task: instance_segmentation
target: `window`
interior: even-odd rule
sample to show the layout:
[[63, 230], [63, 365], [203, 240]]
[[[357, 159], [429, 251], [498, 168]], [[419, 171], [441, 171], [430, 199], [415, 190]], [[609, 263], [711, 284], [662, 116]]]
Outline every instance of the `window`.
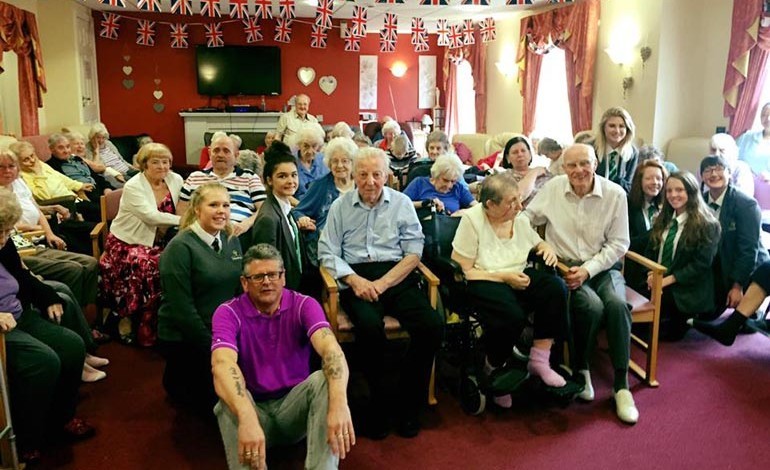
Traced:
[[471, 134], [476, 133], [475, 92], [473, 76], [472, 75], [472, 68], [470, 64], [467, 60], [462, 60], [457, 67], [456, 81], [458, 100], [458, 128], [455, 133], [464, 134]]
[[536, 104], [534, 136], [552, 138], [563, 144], [571, 143], [573, 140], [571, 119], [567, 88], [565, 54], [563, 49], [553, 47], [548, 53], [543, 55]]

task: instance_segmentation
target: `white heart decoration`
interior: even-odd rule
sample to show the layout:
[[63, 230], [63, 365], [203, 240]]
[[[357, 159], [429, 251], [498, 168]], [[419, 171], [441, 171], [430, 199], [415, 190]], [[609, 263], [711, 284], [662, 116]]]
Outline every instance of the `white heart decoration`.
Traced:
[[133, 69], [132, 68], [131, 66], [125, 66], [121, 68], [123, 72], [127, 76], [131, 74]]
[[300, 67], [297, 72], [298, 78], [303, 85], [307, 86], [313, 82], [315, 78], [316, 74], [315, 70], [310, 67]]
[[322, 91], [328, 95], [330, 95], [336, 90], [337, 86], [337, 79], [333, 76], [324, 76], [319, 79], [319, 86]]
[[153, 96], [157, 99], [155, 100], [159, 100], [163, 97], [163, 93], [161, 90], [157, 90], [153, 92]]

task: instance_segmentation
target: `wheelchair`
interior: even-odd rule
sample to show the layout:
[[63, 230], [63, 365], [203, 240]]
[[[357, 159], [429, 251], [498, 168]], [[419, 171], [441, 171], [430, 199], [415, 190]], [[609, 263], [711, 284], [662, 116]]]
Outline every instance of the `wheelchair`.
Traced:
[[[473, 302], [468, 294], [468, 283], [460, 266], [451, 257], [453, 239], [461, 218], [434, 213], [421, 221], [425, 240], [423, 263], [440, 279], [439, 294], [445, 311], [450, 313], [447, 323], [447, 335], [440, 359], [443, 375], [457, 379], [456, 391], [462, 410], [471, 415], [479, 415], [484, 412], [488, 397], [507, 395], [525, 391], [544, 392], [539, 395], [547, 399], [552, 399], [562, 406], [566, 406], [583, 390], [583, 386], [573, 381], [570, 372], [553, 363], [553, 368], [567, 379], [567, 385], [560, 388], [549, 387], [538, 380], [531, 380], [526, 367], [528, 360], [526, 353], [531, 345], [531, 315], [526, 324], [520, 325], [521, 334], [512, 354], [503, 366], [488, 374], [484, 371], [485, 354], [480, 343], [482, 327]], [[574, 357], [570, 332], [569, 315], [565, 311], [565, 328], [570, 357]], [[552, 360], [562, 356], [561, 342], [556, 341], [551, 356]]]

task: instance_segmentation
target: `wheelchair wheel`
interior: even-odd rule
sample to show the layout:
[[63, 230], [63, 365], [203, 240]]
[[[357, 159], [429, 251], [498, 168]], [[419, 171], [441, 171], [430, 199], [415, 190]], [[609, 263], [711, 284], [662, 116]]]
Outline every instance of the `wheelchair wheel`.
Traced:
[[461, 408], [468, 414], [475, 416], [484, 412], [486, 405], [486, 396], [479, 388], [477, 380], [474, 376], [465, 376], [461, 378], [460, 385], [460, 400]]

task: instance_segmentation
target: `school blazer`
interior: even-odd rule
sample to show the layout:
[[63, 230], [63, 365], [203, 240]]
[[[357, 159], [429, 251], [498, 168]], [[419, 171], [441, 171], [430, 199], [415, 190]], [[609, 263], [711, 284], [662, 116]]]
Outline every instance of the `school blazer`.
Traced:
[[[304, 261], [306, 254], [302, 233], [300, 229], [300, 242], [301, 258], [297, 258], [293, 239], [289, 225], [281, 210], [279, 203], [272, 194], [268, 194], [258, 213], [252, 228], [252, 245], [260, 243], [267, 243], [273, 245], [281, 254], [284, 262], [286, 285], [288, 289], [295, 290], [299, 289], [302, 276], [300, 267], [308, 266]], [[289, 217], [295, 217], [290, 211]]]

